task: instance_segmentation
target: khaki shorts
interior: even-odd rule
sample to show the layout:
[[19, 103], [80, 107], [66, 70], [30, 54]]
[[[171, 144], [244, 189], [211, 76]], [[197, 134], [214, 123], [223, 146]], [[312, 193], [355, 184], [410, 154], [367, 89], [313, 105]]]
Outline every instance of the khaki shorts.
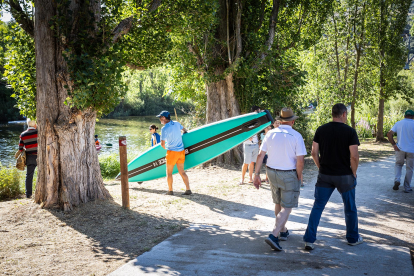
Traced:
[[300, 192], [300, 181], [298, 180], [296, 171], [278, 171], [271, 169], [267, 167], [266, 169], [267, 173], [270, 183], [272, 194], [273, 202], [280, 205], [285, 208], [291, 208], [298, 207], [298, 203]]

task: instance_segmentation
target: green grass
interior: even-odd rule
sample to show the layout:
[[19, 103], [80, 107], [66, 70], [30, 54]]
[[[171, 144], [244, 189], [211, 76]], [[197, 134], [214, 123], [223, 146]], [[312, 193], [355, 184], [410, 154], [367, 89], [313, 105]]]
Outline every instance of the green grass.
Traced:
[[0, 200], [2, 200], [16, 197], [23, 193], [24, 189], [24, 185], [22, 188], [22, 183], [24, 183], [24, 173], [20, 171], [19, 171], [15, 168], [10, 168], [2, 166], [0, 162]]

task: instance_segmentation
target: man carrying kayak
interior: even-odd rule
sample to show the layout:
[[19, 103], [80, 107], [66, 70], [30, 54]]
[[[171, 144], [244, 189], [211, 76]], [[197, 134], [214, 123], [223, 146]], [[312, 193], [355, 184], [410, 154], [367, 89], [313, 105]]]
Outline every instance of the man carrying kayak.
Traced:
[[167, 111], [163, 111], [157, 116], [160, 120], [160, 121], [164, 126], [161, 130], [161, 146], [167, 150], [166, 159], [166, 167], [168, 187], [169, 191], [165, 195], [173, 195], [173, 177], [172, 175], [174, 167], [176, 164], [179, 173], [181, 176], [186, 186], [186, 191], [181, 195], [191, 195], [192, 193], [190, 189], [189, 180], [187, 175], [184, 170], [185, 153], [182, 139], [181, 132], [185, 133], [188, 131], [178, 122], [172, 121], [170, 117], [170, 113]]

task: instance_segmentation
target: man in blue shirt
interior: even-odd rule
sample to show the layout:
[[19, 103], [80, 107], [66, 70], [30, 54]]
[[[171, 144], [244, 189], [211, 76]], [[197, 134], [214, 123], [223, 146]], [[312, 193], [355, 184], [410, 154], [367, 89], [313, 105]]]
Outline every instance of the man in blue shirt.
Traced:
[[[395, 165], [395, 176], [393, 189], [398, 190], [400, 185], [400, 181], [402, 172], [402, 168], [404, 165], [404, 158], [406, 161], [406, 173], [404, 183], [404, 192], [409, 193], [413, 192], [413, 191], [410, 185], [412, 179], [414, 163], [414, 111], [408, 109], [405, 113], [405, 118], [395, 124], [387, 134], [387, 136], [395, 151], [396, 164]], [[397, 135], [397, 142], [396, 144], [393, 138], [394, 133], [398, 134]]]
[[169, 195], [173, 195], [173, 177], [172, 175], [174, 167], [176, 164], [179, 173], [181, 176], [186, 186], [186, 191], [181, 195], [191, 195], [192, 193], [190, 189], [188, 176], [186, 174], [184, 170], [185, 153], [181, 133], [182, 130], [184, 134], [187, 130], [179, 123], [171, 120], [169, 111], [163, 111], [156, 117], [159, 117], [160, 121], [164, 126], [161, 131], [161, 146], [167, 150], [166, 159], [167, 175], [167, 179], [169, 191], [165, 194]]

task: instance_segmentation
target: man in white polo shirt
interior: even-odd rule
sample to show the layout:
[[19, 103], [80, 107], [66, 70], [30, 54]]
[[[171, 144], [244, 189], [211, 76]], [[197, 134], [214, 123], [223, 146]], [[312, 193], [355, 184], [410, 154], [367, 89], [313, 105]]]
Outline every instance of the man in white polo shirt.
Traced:
[[[398, 190], [400, 185], [400, 181], [402, 172], [402, 168], [404, 165], [404, 160], [406, 160], [406, 173], [404, 183], [404, 192], [409, 193], [413, 192], [413, 191], [410, 185], [412, 179], [414, 162], [414, 111], [408, 109], [405, 113], [405, 118], [397, 122], [391, 129], [387, 134], [390, 142], [393, 146], [395, 151], [395, 156], [396, 160], [395, 167], [395, 176], [393, 189]], [[396, 144], [393, 138], [394, 133], [398, 134], [397, 135], [397, 142]]]
[[276, 222], [273, 231], [265, 241], [275, 250], [281, 251], [282, 247], [279, 245], [279, 241], [286, 241], [290, 233], [285, 226], [293, 207], [298, 207], [298, 202], [300, 191], [300, 187], [303, 180], [304, 157], [306, 154], [306, 150], [303, 138], [299, 132], [295, 131], [292, 127], [295, 121], [299, 117], [294, 115], [293, 111], [289, 108], [283, 108], [278, 118], [281, 122], [280, 126], [268, 132], [263, 140], [257, 160], [254, 181], [254, 185], [258, 190], [261, 185], [260, 170], [264, 156], [268, 154], [267, 164], [266, 168], [271, 187], [273, 200], [275, 207]]

